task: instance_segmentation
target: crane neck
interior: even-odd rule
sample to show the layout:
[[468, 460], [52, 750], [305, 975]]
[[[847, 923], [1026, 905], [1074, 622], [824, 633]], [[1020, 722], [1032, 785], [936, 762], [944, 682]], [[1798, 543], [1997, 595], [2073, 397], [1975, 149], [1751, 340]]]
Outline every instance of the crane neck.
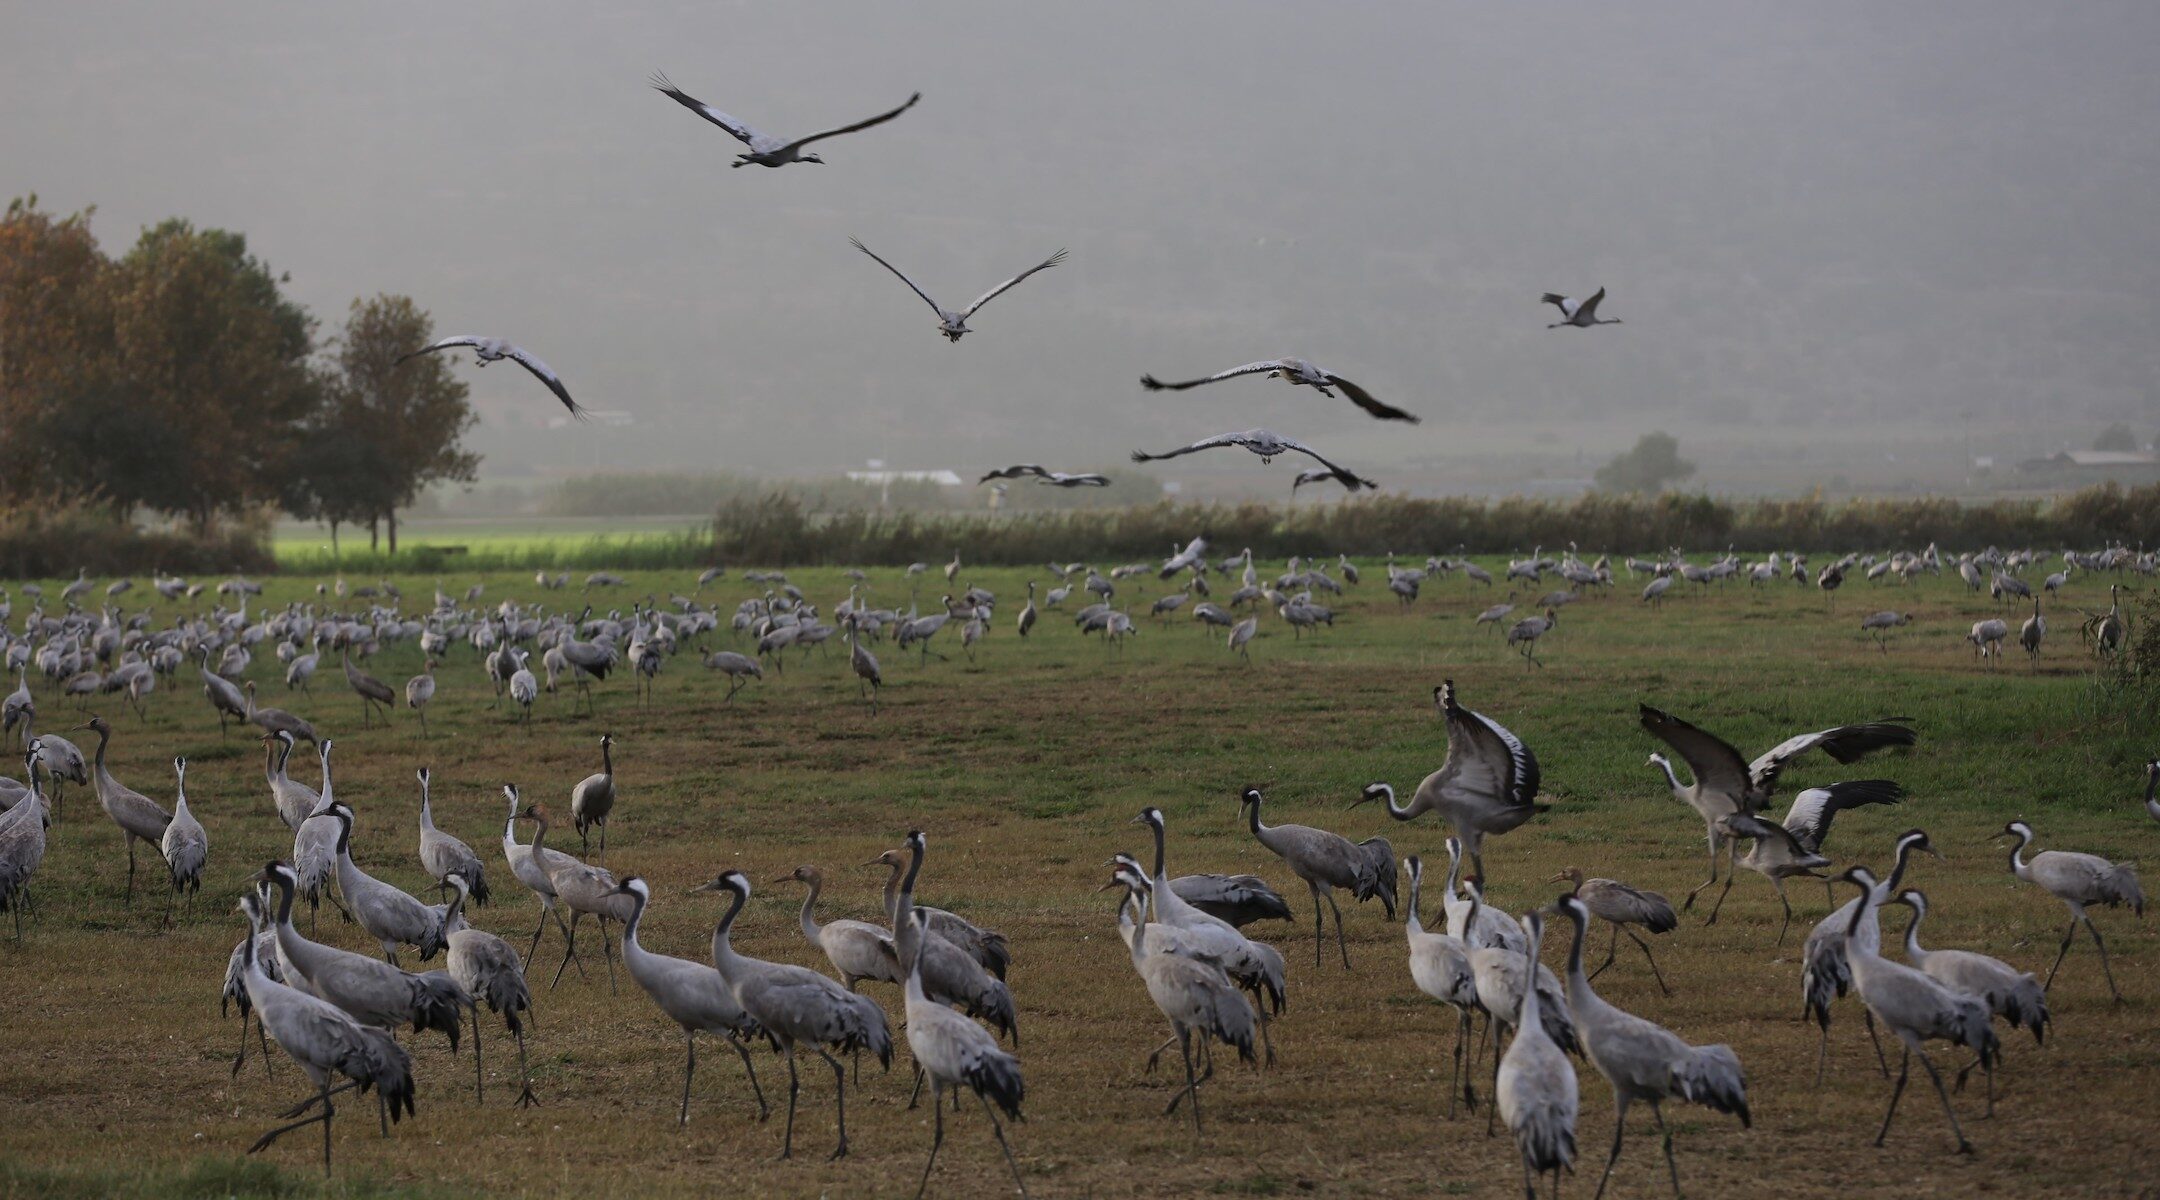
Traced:
[[270, 879], [279, 892], [276, 921], [281, 931], [291, 929], [291, 914], [294, 901], [294, 889], [290, 881], [283, 874], [273, 874]]
[[1165, 881], [1165, 845], [1166, 837], [1164, 824], [1161, 820], [1150, 821], [1154, 843], [1154, 864], [1153, 879], [1158, 882]]
[[1411, 808], [1399, 800], [1396, 792], [1392, 785], [1382, 784], [1378, 786], [1382, 791], [1387, 813], [1392, 818], [1399, 821], [1410, 821], [1416, 814]]
[[813, 911], [820, 894], [822, 881], [819, 877], [813, 876], [806, 881], [807, 892], [799, 914], [799, 921], [804, 934], [814, 943], [820, 942], [820, 927], [814, 918]]
[[1676, 794], [1682, 793], [1686, 790], [1679, 780], [1670, 762], [1660, 755], [1656, 760], [1656, 764], [1667, 778], [1670, 789]]
[[899, 885], [904, 868], [899, 863], [892, 863], [887, 865], [889, 870], [888, 878], [884, 886], [884, 907], [889, 921], [896, 920]]
[[638, 946], [638, 933], [647, 902], [647, 897], [632, 889], [628, 894], [632, 902], [631, 913], [624, 923], [623, 944], [627, 952], [629, 947]]
[[730, 939], [731, 927], [748, 898], [742, 890], [730, 889], [731, 895], [729, 906], [717, 924], [712, 936], [712, 955], [715, 967], [725, 978], [740, 970], [744, 959], [733, 950]]
[[1516, 1026], [1516, 1036], [1521, 1036], [1524, 1031], [1535, 1029], [1542, 1031], [1539, 1021], [1538, 973], [1542, 934], [1542, 923], [1534, 921], [1530, 925], [1523, 986], [1523, 994]]
[[1916, 965], [1927, 956], [1919, 941], [1919, 931], [1925, 915], [1925, 909], [1916, 907], [1913, 911], [1913, 916], [1905, 931], [1904, 942], [1907, 958]]
[[1249, 826], [1255, 837], [1265, 843], [1268, 827], [1263, 824], [1261, 818], [1261, 801], [1257, 796], [1247, 802], [1247, 814]]
[[2022, 856], [2032, 839], [2032, 835], [2028, 831], [2020, 830], [2015, 833], [2019, 839], [2018, 843], [2009, 850], [2008, 856], [2013, 874], [2022, 879], [2027, 877], [2029, 868]]
[[1853, 914], [1848, 923], [1846, 930], [1849, 954], [1856, 943], [1856, 936], [1862, 921], [1876, 905], [1874, 887], [1867, 883], [1859, 883], [1860, 895], [1854, 906]]
[[[917, 878], [925, 856], [924, 847], [920, 842], [911, 842], [909, 866], [899, 888], [897, 921], [910, 919], [914, 908], [913, 899]], [[900, 926], [896, 924], [896, 934]]]
[[1410, 873], [1409, 892], [1409, 901], [1406, 913], [1406, 927], [1409, 935], [1415, 936], [1424, 932], [1420, 914], [1420, 907], [1422, 880], [1422, 869], [1415, 869]]
[[603, 758], [603, 774], [612, 779], [612, 768], [611, 743], [604, 740], [602, 744]]

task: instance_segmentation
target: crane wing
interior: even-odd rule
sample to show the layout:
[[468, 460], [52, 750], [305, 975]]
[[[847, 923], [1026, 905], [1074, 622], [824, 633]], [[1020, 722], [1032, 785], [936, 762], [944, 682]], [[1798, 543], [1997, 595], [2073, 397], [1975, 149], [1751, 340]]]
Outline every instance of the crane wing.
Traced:
[[855, 123], [805, 136], [787, 144], [781, 150], [796, 149], [817, 141], [869, 128], [890, 121], [916, 104], [920, 99], [920, 92], [915, 92], [901, 105], [889, 111]]
[[761, 135], [753, 128], [726, 113], [700, 101], [675, 88], [665, 75], [656, 72], [649, 82], [656, 89], [703, 118], [721, 128], [746, 145], [754, 146]]
[[1249, 363], [1202, 378], [1176, 382], [1161, 381], [1150, 375], [1144, 375], [1141, 382], [1147, 390], [1184, 390], [1239, 376], [1287, 369], [1284, 360], [1278, 359]]
[[1448, 680], [1435, 692], [1447, 724], [1448, 752], [1440, 772], [1449, 777], [1449, 789], [1510, 806], [1532, 806], [1541, 780], [1537, 760], [1526, 744], [1497, 722], [1461, 706], [1456, 700], [1453, 681]]
[[470, 346], [478, 346], [484, 339], [476, 335], [453, 335], [439, 340], [400, 356], [396, 361], [400, 363], [416, 356], [450, 348]]
[[571, 397], [562, 381], [545, 363], [520, 347], [512, 345], [507, 347], [507, 354], [545, 384], [556, 396], [566, 408], [574, 419], [584, 420], [588, 412]]
[[1645, 731], [1664, 742], [1683, 758], [1698, 784], [1728, 795], [1744, 807], [1752, 785], [1747, 763], [1731, 745], [1687, 722], [1645, 704], [1639, 706], [1640, 722]]
[[1812, 852], [1794, 833], [1785, 827], [1760, 817], [1737, 811], [1722, 818], [1722, 825], [1735, 836], [1782, 844], [1793, 859], [1806, 860]]
[[1135, 450], [1131, 456], [1134, 462], [1144, 462], [1172, 458], [1218, 447], [1242, 445], [1245, 433], [1227, 433], [1204, 439], [1183, 447], [1156, 454], [1152, 454]]
[[964, 317], [971, 316], [989, 301], [1033, 274], [1060, 264], [1067, 258], [1067, 250], [1061, 249], [1041, 263], [1024, 271], [996, 286], [972, 302], [963, 312]]
[[1331, 372], [1324, 375], [1330, 383], [1341, 389], [1345, 396], [1367, 412], [1380, 419], [1401, 420], [1419, 424], [1420, 418], [1406, 411], [1379, 401], [1363, 388], [1352, 382]]
[[1818, 851], [1826, 838], [1835, 815], [1842, 810], [1867, 805], [1900, 803], [1906, 790], [1894, 781], [1875, 779], [1841, 782], [1824, 787], [1808, 789], [1797, 795], [1781, 826], [1808, 851]]
[[1752, 782], [1760, 789], [1767, 790], [1772, 787], [1783, 768], [1793, 760], [1818, 747], [1840, 763], [1851, 764], [1876, 750], [1894, 746], [1910, 746], [1916, 743], [1916, 732], [1910, 728], [1910, 717], [1893, 717], [1878, 721], [1830, 728], [1789, 738], [1754, 760], [1749, 769]]
[[1606, 294], [1606, 290], [1602, 287], [1580, 305], [1575, 316], [1585, 321], [1593, 321], [1596, 317], [1596, 312]]
[[1291, 439], [1283, 439], [1284, 444], [1289, 448], [1305, 454], [1321, 463], [1332, 471], [1337, 479], [1342, 481], [1347, 490], [1354, 492], [1361, 488], [1377, 490], [1377, 483], [1359, 476], [1332, 462], [1309, 447]]
[[1004, 468], [990, 471], [978, 480], [978, 485], [996, 479], [1018, 478], [1028, 476], [1050, 477], [1050, 473], [1037, 464], [1018, 464]]
[[1566, 319], [1572, 319], [1575, 313], [1576, 303], [1572, 298], [1556, 293], [1544, 293], [1540, 302], [1554, 305]]
[[943, 309], [906, 275], [867, 247], [857, 239], [851, 237], [850, 241], [856, 248], [872, 258], [907, 285], [933, 309], [943, 321], [946, 315]]

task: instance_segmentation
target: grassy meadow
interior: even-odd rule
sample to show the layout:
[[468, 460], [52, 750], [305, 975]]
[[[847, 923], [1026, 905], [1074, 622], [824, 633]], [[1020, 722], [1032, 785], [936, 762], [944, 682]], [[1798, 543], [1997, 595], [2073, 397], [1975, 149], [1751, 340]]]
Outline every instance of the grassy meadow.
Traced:
[[[1269, 614], [1246, 666], [1184, 614], [1111, 651], [1052, 612], [1025, 642], [1011, 628], [1035, 570], [967, 572], [1000, 597], [997, 627], [969, 661], [950, 625], [925, 663], [885, 642], [882, 712], [860, 703], [842, 642], [788, 660], [724, 705], [725, 681], [679, 654], [641, 708], [625, 675], [597, 687], [597, 715], [573, 714], [569, 692], [543, 697], [527, 726], [497, 711], [471, 648], [452, 650], [424, 739], [410, 713], [372, 729], [328, 657], [310, 695], [288, 694], [266, 644], [251, 671], [264, 695], [337, 738], [337, 794], [359, 810], [355, 855], [370, 872], [419, 893], [414, 768], [432, 767], [437, 820], [482, 854], [497, 900], [472, 918], [524, 949], [539, 911], [499, 857], [506, 781], [562, 812], [611, 731], [620, 793], [606, 866], [653, 881], [646, 948], [702, 960], [720, 904], [685, 890], [733, 866], [758, 882], [735, 938], [740, 951], [827, 969], [795, 924], [801, 887], [767, 882], [809, 862], [829, 876], [819, 917], [875, 917], [882, 872], [859, 866], [919, 826], [931, 839], [920, 894], [1010, 937], [1029, 1119], [1008, 1129], [1032, 1195], [1520, 1195], [1514, 1143], [1477, 1114], [1445, 1119], [1454, 1016], [1410, 983], [1400, 926], [1343, 899], [1352, 969], [1313, 960], [1312, 905], [1299, 881], [1238, 822], [1237, 790], [1264, 787], [1270, 823], [1310, 823], [1445, 864], [1442, 828], [1347, 805], [1373, 779], [1410, 789], [1446, 752], [1430, 690], [1444, 678], [1538, 753], [1551, 813], [1485, 846], [1491, 901], [1515, 911], [1551, 900], [1564, 866], [1681, 896], [1705, 874], [1702, 824], [1644, 760], [1658, 745], [1636, 726], [1638, 700], [1692, 719], [1754, 755], [1791, 733], [1893, 714], [1915, 719], [1920, 745], [1845, 768], [1815, 755], [1787, 773], [1784, 793], [1843, 778], [1885, 775], [1911, 789], [1905, 804], [1841, 815], [1827, 851], [1883, 867], [1895, 833], [1922, 825], [1947, 860], [1919, 859], [1907, 881], [1930, 894], [1929, 946], [1977, 948], [2044, 973], [2067, 915], [2054, 899], [2011, 878], [1998, 830], [2022, 815], [2047, 846], [2160, 862], [2160, 828], [2138, 807], [2153, 730], [2096, 683], [2073, 606], [2106, 607], [2106, 580], [2081, 577], [2066, 592], [2037, 668], [2012, 645], [1999, 670], [1978, 665], [1962, 634], [1981, 616], [2022, 619], [1946, 576], [1907, 588], [1848, 582], [1831, 612], [1816, 588], [1735, 582], [1649, 609], [1628, 584], [1564, 608], [1530, 668], [1473, 616], [1509, 592], [1435, 578], [1405, 611], [1371, 562], [1330, 628], [1306, 639]], [[289, 1060], [229, 1075], [240, 1023], [217, 1008], [243, 878], [292, 845], [269, 800], [256, 741], [220, 730], [191, 675], [151, 696], [146, 724], [112, 700], [114, 774], [169, 803], [172, 755], [190, 758], [190, 800], [212, 839], [203, 894], [166, 929], [159, 864], [147, 856], [133, 908], [123, 905], [123, 841], [84, 788], [64, 794], [23, 941], [0, 940], [0, 1195], [313, 1195], [323, 1187], [312, 1130], [246, 1160], [241, 1152], [308, 1088]], [[1671, 1105], [1681, 1179], [1690, 1195], [2150, 1195], [2160, 1138], [2160, 932], [2124, 911], [2096, 910], [2127, 1002], [2111, 1005], [2091, 943], [2081, 935], [2058, 979], [2049, 1044], [2006, 1033], [1997, 1116], [1983, 1121], [1978, 1083], [1956, 1101], [1978, 1154], [1961, 1158], [1918, 1065], [1885, 1148], [1871, 1144], [1888, 1098], [1852, 998], [1839, 1002], [1826, 1084], [1815, 1085], [1816, 1029], [1800, 1020], [1800, 942], [1827, 907], [1819, 885], [1794, 882], [1795, 929], [1777, 946], [1779, 908], [1768, 881], [1744, 870], [1714, 927], [1698, 911], [1654, 942], [1669, 998], [1629, 946], [1597, 990], [1695, 1043], [1730, 1042], [1746, 1064], [1755, 1125]], [[368, 1101], [341, 1105], [332, 1195], [912, 1195], [931, 1139], [928, 1110], [910, 1111], [896, 989], [865, 985], [895, 1016], [896, 1063], [847, 1097], [853, 1154], [832, 1164], [832, 1077], [806, 1058], [794, 1162], [778, 1162], [781, 1110], [761, 1126], [735, 1055], [702, 1037], [689, 1126], [677, 1128], [683, 1036], [626, 978], [612, 994], [598, 954], [548, 988], [563, 946], [551, 927], [531, 967], [538, 1013], [529, 1044], [540, 1108], [517, 1110], [513, 1044], [486, 1013], [487, 1104], [474, 1105], [472, 1059], [431, 1034], [417, 1045], [418, 1117], [379, 1138]], [[1141, 1072], [1165, 1029], [1117, 939], [1104, 859], [1147, 844], [1132, 815], [1150, 803], [1168, 814], [1171, 871], [1253, 871], [1281, 889], [1300, 920], [1247, 928], [1285, 950], [1291, 980], [1272, 1071], [1246, 1071], [1223, 1057], [1202, 1095], [1205, 1135], [1161, 1114], [1177, 1074]], [[694, 572], [637, 572], [610, 593], [538, 592], [528, 572], [396, 577], [415, 612], [437, 587], [572, 609], [690, 592]], [[1010, 1182], [976, 1104], [949, 1121], [933, 1195], [1004, 1195]], [[1589, 1196], [1611, 1140], [1611, 1093], [1585, 1062], [1575, 1195]], [[1653, 1123], [1638, 1105], [1609, 1196], [1669, 1195]], [[1914, 614], [1883, 653], [1857, 629], [1862, 613], [1891, 606]], [[420, 668], [417, 647], [400, 644], [367, 665], [395, 687]], [[315, 575], [284, 575], [255, 606], [318, 601]], [[789, 576], [829, 612], [848, 580], [822, 569]], [[887, 567], [871, 572], [872, 603], [908, 606], [907, 581]], [[736, 571], [702, 597], [725, 612], [758, 590]], [[365, 952], [373, 944], [325, 911], [320, 939]], [[762, 1052], [755, 1060], [769, 1099], [784, 1104], [786, 1069]], [[55, 732], [81, 719], [47, 686], [41, 725]], [[1148, 578], [1121, 583], [1139, 613], [1167, 588]], [[1906, 914], [1883, 917], [1893, 945]]]

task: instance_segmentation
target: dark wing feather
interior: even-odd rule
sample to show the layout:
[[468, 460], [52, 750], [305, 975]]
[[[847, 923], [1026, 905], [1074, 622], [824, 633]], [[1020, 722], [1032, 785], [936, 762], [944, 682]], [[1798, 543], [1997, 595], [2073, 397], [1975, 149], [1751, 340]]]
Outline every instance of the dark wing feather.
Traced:
[[1645, 731], [1663, 741], [1684, 759], [1697, 783], [1729, 795], [1742, 803], [1751, 790], [1751, 779], [1747, 763], [1731, 745], [1687, 722], [1645, 704], [1639, 706], [1640, 722]]
[[1597, 310], [1606, 294], [1606, 290], [1601, 286], [1595, 293], [1580, 305], [1575, 316], [1587, 321], [1595, 319]]
[[481, 339], [474, 335], [452, 335], [400, 356], [396, 361], [401, 363], [416, 356], [449, 348], [465, 346], [477, 346]]
[[1377, 489], [1377, 483], [1359, 476], [1326, 458], [1311, 448], [1297, 441], [1287, 438], [1282, 440], [1287, 447], [1307, 455], [1330, 469], [1349, 491], [1355, 492], [1361, 488], [1370, 489]]
[[1750, 766], [1750, 777], [1757, 787], [1766, 790], [1772, 787], [1782, 769], [1793, 760], [1814, 749], [1821, 749], [1839, 763], [1848, 764], [1858, 761], [1876, 750], [1894, 746], [1910, 746], [1916, 743], [1916, 732], [1909, 727], [1910, 718], [1894, 717], [1873, 722], [1835, 727], [1790, 738], [1758, 757]]
[[1150, 454], [1135, 450], [1131, 456], [1134, 462], [1143, 462], [1172, 458], [1208, 449], [1242, 444], [1239, 440], [1245, 435], [1239, 433], [1219, 435], [1196, 442], [1184, 447], [1157, 454]]
[[915, 92], [904, 103], [889, 111], [855, 123], [806, 136], [790, 143], [782, 150], [796, 149], [817, 141], [869, 128], [892, 120], [916, 104], [921, 98], [920, 92]]
[[876, 254], [857, 239], [851, 237], [850, 242], [859, 250], [872, 258], [907, 285], [937, 313], [942, 321], [945, 314], [938, 304], [900, 270]]
[[1244, 375], [1284, 369], [1285, 365], [1282, 359], [1249, 363], [1197, 379], [1172, 382], [1161, 381], [1151, 375], [1144, 375], [1141, 382], [1147, 390], [1186, 390], [1219, 381]]
[[1812, 851], [1794, 833], [1783, 826], [1754, 815], [1743, 813], [1732, 813], [1723, 818], [1722, 823], [1733, 835], [1745, 838], [1782, 843], [1793, 859], [1805, 860]]
[[1811, 851], [1819, 851], [1838, 812], [1863, 805], [1900, 803], [1906, 790], [1894, 781], [1874, 779], [1842, 782], [1807, 790], [1797, 796], [1782, 825], [1800, 845]]
[[758, 132], [735, 118], [680, 91], [662, 74], [656, 72], [649, 82], [653, 87], [698, 115], [719, 127], [746, 145], [754, 145]]
[[584, 420], [588, 412], [573, 400], [562, 381], [545, 363], [521, 348], [513, 345], [508, 348], [509, 356], [543, 382], [557, 397], [575, 419]]
[[963, 312], [964, 317], [971, 316], [989, 301], [1033, 274], [1060, 264], [1067, 258], [1067, 250], [1061, 249], [1046, 260], [1024, 271], [989, 290], [970, 304]]
[[1406, 411], [1381, 402], [1360, 386], [1337, 375], [1330, 373], [1325, 377], [1362, 409], [1380, 419], [1401, 420], [1415, 424], [1420, 422], [1420, 418]]

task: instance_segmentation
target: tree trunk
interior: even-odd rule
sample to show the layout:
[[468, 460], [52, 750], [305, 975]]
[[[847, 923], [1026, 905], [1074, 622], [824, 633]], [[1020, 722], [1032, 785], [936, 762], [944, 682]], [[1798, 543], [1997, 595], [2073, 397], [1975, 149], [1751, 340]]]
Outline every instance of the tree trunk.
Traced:
[[369, 520], [370, 552], [373, 553], [379, 550], [380, 541], [379, 520], [372, 515]]
[[333, 560], [334, 566], [340, 561], [339, 538], [339, 521], [332, 518], [329, 522], [330, 535], [332, 540]]
[[395, 510], [393, 509], [385, 514], [388, 538], [388, 551], [394, 555], [397, 551], [397, 536], [398, 524]]

